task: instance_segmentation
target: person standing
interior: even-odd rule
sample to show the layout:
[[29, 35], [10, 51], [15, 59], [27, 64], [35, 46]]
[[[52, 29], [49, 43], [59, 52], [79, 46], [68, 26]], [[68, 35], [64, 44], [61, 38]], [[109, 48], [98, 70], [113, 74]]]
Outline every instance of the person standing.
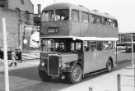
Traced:
[[1, 49], [0, 50], [0, 63], [2, 63], [3, 55], [3, 53]]
[[10, 64], [9, 65], [10, 67], [14, 65], [15, 66], [17, 66], [16, 58], [16, 54], [15, 51], [12, 51], [11, 55], [12, 59], [10, 60], [12, 60]]

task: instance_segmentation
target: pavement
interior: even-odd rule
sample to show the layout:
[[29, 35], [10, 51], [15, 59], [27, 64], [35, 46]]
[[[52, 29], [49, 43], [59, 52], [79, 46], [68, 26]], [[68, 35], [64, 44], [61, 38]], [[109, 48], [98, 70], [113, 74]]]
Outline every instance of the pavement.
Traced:
[[25, 60], [23, 61], [28, 60], [39, 59], [40, 55], [40, 51], [34, 51], [30, 52], [23, 52], [22, 55], [22, 60]]
[[[22, 69], [32, 67], [37, 67], [39, 63], [39, 58], [38, 60], [36, 59], [34, 60], [26, 60], [22, 62], [17, 62], [17, 66], [14, 66], [14, 65], [10, 67], [8, 67], [10, 72], [10, 70]], [[2, 61], [0, 64], [0, 72], [4, 72], [4, 63]], [[10, 62], [9, 61], [9, 63], [10, 63]]]
[[[18, 69], [31, 67], [36, 66], [39, 64], [40, 51], [38, 49], [37, 51], [33, 51], [23, 52], [22, 55], [22, 62], [17, 62], [17, 66], [13, 66], [9, 67], [9, 71], [12, 70]], [[0, 60], [0, 72], [4, 71], [4, 64], [3, 60]], [[12, 60], [8, 60], [8, 64], [10, 64]]]
[[135, 91], [135, 86], [134, 88], [133, 83], [134, 85], [133, 80], [134, 82], [133, 78], [134, 80], [133, 75], [133, 69], [129, 66], [130, 67], [123, 68], [117, 71], [114, 71], [110, 73], [108, 73], [104, 75], [102, 75], [98, 77], [90, 79], [91, 80], [84, 81], [75, 85], [69, 87], [61, 90], [59, 91], [119, 91], [118, 89], [117, 82], [117, 75], [120, 74], [121, 81], [120, 82], [121, 86], [120, 84], [120, 88], [121, 90], [120, 91]]

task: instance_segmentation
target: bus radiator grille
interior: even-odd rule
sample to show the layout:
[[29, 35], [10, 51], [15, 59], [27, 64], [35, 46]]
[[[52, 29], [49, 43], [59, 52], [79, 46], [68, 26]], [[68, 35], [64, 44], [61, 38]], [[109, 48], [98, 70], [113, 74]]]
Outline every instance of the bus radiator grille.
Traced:
[[59, 56], [49, 56], [49, 61], [48, 65], [49, 63], [48, 68], [48, 70], [49, 72], [48, 71], [49, 75], [54, 76], [58, 76], [59, 74]]

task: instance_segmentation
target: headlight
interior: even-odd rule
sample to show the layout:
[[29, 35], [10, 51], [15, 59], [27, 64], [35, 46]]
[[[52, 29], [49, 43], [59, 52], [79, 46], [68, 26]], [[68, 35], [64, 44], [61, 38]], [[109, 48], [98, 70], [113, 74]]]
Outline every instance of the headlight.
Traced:
[[62, 57], [59, 57], [59, 67], [63, 66], [62, 65]]
[[43, 62], [41, 62], [41, 66], [45, 66], [45, 63]]
[[65, 63], [61, 66], [64, 68], [69, 68], [70, 66], [70, 64], [69, 63]]
[[68, 63], [66, 63], [66, 67], [69, 68], [70, 66], [70, 64]]

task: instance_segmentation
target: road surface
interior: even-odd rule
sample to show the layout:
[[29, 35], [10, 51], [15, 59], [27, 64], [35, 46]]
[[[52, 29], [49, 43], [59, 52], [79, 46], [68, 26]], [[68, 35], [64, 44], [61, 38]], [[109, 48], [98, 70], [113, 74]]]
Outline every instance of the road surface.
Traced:
[[[65, 91], [66, 89], [71, 87], [74, 86], [79, 85], [77, 84], [67, 84], [66, 82], [58, 81], [44, 82], [43, 83], [40, 79], [38, 75], [38, 73], [37, 66], [33, 67], [32, 67], [20, 69], [10, 71], [9, 76], [10, 74], [10, 91]], [[104, 72], [99, 74], [94, 75], [90, 75], [86, 76], [86, 78], [81, 82], [78, 84], [84, 83], [90, 81], [95, 81], [96, 83], [96, 79], [100, 79], [100, 77], [108, 74], [110, 75], [124, 67], [126, 67], [126, 66], [131, 64], [131, 61], [125, 61], [118, 64], [118, 65], [114, 70], [113, 72], [109, 73]], [[4, 91], [4, 73], [1, 72], [0, 75], [0, 91]], [[81, 86], [83, 86], [82, 84]], [[80, 91], [79, 89], [78, 91]]]

